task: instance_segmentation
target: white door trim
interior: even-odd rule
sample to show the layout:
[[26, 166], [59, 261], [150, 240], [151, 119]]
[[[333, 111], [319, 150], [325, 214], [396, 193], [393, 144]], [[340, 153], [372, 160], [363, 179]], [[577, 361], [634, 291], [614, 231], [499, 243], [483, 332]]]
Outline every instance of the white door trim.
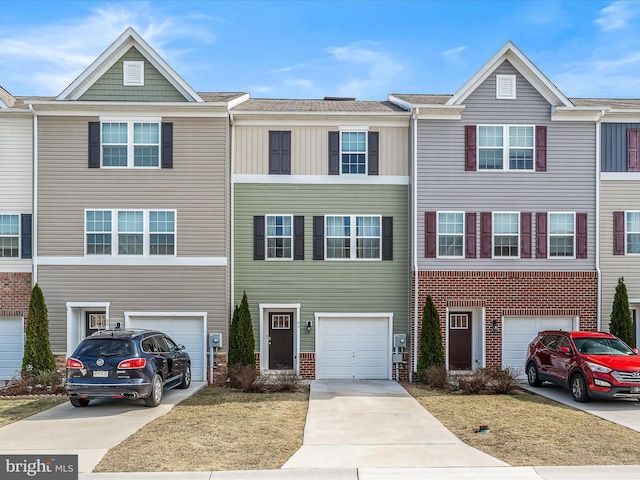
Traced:
[[294, 316], [293, 323], [294, 327], [293, 332], [294, 337], [293, 341], [294, 369], [299, 376], [300, 370], [300, 315], [301, 303], [259, 303], [259, 333], [260, 345], [258, 346], [260, 354], [260, 371], [269, 371], [269, 343], [268, 339], [269, 333], [269, 317], [268, 313], [282, 311], [294, 311]]
[[109, 328], [110, 310], [110, 302], [66, 302], [67, 321], [66, 336], [66, 350], [65, 355], [70, 356], [83, 338], [82, 329], [84, 322], [84, 312], [91, 310], [105, 310], [107, 328]]

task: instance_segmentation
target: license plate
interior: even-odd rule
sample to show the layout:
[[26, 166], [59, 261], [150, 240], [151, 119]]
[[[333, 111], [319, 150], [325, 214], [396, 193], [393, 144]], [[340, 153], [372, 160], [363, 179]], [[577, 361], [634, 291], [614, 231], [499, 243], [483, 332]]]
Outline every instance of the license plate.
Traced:
[[640, 393], [640, 386], [633, 386], [635, 387], [631, 387], [631, 392], [632, 394], [636, 394]]
[[93, 377], [108, 377], [108, 371], [104, 370], [94, 370], [93, 373]]

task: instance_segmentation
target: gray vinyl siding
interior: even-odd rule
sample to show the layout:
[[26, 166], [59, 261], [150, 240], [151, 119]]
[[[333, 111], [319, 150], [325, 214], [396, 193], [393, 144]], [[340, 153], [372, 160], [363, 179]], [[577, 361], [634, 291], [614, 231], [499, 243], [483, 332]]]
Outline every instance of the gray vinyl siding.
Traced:
[[[161, 102], [184, 102], [188, 100], [134, 47], [132, 47], [78, 99], [85, 101], [138, 101]], [[123, 86], [123, 61], [144, 61], [144, 86]]]
[[66, 302], [109, 302], [110, 323], [119, 322], [124, 323], [124, 311], [169, 312], [208, 312], [207, 331], [227, 332], [227, 297], [223, 290], [226, 280], [225, 267], [99, 267], [39, 266], [38, 271], [38, 283], [43, 291], [48, 310], [50, 337], [52, 350], [57, 353], [64, 353], [66, 349], [67, 315]]
[[602, 329], [608, 331], [613, 300], [618, 279], [623, 276], [630, 303], [638, 305], [640, 301], [640, 255], [613, 255], [613, 211], [640, 211], [640, 184], [636, 181], [601, 181], [601, 213], [600, 224], [601, 252], [600, 263], [602, 284], [601, 313]]
[[640, 128], [640, 123], [601, 123], [601, 156], [602, 172], [627, 172], [627, 129], [632, 128], [636, 129]]
[[[596, 161], [595, 124], [590, 122], [551, 122], [551, 105], [506, 61], [466, 99], [462, 119], [458, 121], [420, 120], [418, 127], [418, 252], [419, 268], [423, 270], [457, 270], [582, 271], [595, 269], [595, 193]], [[482, 212], [513, 211], [532, 212], [532, 259], [470, 259], [424, 258], [425, 225], [424, 215], [425, 211], [447, 211]], [[547, 172], [513, 172], [465, 171], [465, 126], [478, 124], [525, 125], [547, 125]], [[536, 212], [565, 212], [588, 213], [588, 259], [535, 259], [536, 236], [535, 219]], [[495, 74], [515, 74], [517, 78], [517, 100], [496, 100]], [[480, 255], [480, 218], [477, 214], [477, 254]]]
[[39, 158], [38, 193], [38, 256], [84, 256], [84, 209], [177, 209], [177, 256], [226, 256], [228, 249], [226, 235], [228, 199], [227, 192], [227, 123], [225, 119], [163, 118], [174, 125], [174, 165], [172, 169], [91, 169], [87, 167], [88, 122], [99, 120], [91, 117], [40, 117], [38, 132]]
[[[408, 195], [406, 186], [383, 186], [277, 185], [235, 184], [235, 266], [234, 291], [235, 303], [239, 303], [245, 290], [250, 304], [257, 350], [259, 347], [259, 303], [301, 303], [301, 321], [312, 320], [315, 312], [365, 313], [378, 312], [394, 312], [394, 332], [406, 333], [408, 329], [408, 226], [407, 209]], [[331, 261], [313, 260], [313, 217], [327, 214], [376, 214], [393, 217], [393, 261]], [[253, 216], [267, 214], [281, 214], [302, 215], [305, 219], [305, 260], [285, 261], [253, 260]], [[301, 329], [301, 352], [314, 352], [314, 330]]]

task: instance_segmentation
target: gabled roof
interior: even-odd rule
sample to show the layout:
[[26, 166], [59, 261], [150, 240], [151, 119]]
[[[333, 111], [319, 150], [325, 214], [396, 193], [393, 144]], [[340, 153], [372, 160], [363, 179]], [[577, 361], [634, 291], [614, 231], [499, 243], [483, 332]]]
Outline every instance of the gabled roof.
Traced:
[[11, 108], [14, 106], [16, 99], [7, 91], [4, 88], [0, 87], [0, 109], [6, 109]]
[[407, 113], [405, 110], [389, 101], [359, 101], [351, 99], [342, 100], [320, 99], [250, 99], [232, 108], [232, 113], [240, 113], [247, 112], [256, 113], [260, 112], [267, 113], [368, 113]]
[[483, 82], [507, 59], [513, 66], [552, 106], [559, 107], [572, 107], [573, 105], [569, 99], [534, 65], [511, 41], [507, 41], [503, 47], [477, 72], [446, 102], [446, 105], [461, 105], [469, 95]]
[[111, 67], [133, 46], [167, 79], [189, 102], [203, 102], [202, 98], [172, 69], [142, 38], [133, 28], [129, 27], [78, 77], [58, 96], [55, 100], [77, 100]]

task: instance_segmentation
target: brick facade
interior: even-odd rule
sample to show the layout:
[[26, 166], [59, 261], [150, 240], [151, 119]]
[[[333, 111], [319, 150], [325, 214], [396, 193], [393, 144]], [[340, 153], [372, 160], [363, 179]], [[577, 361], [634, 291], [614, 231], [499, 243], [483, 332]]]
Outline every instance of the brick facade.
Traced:
[[4, 272], [0, 274], [0, 317], [27, 317], [32, 286], [32, 273], [10, 273]]
[[[480, 308], [485, 308], [486, 360], [487, 367], [502, 367], [502, 319], [506, 316], [579, 316], [581, 330], [597, 330], [597, 272], [539, 272], [463, 271], [419, 271], [419, 319], [427, 297], [430, 293], [439, 315], [443, 342], [446, 342], [446, 316], [447, 308], [457, 307]], [[421, 326], [419, 322], [417, 335], [414, 335], [412, 323], [412, 339], [419, 339]], [[495, 320], [498, 331], [494, 332], [492, 325]], [[412, 275], [412, 289], [414, 286], [414, 279]]]

